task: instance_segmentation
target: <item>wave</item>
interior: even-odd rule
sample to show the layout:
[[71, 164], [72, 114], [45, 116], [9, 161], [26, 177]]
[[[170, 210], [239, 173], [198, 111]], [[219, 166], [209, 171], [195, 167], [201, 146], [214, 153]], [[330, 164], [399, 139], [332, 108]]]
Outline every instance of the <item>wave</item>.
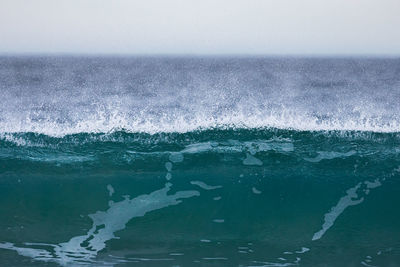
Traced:
[[[381, 143], [394, 141], [397, 142], [400, 137], [400, 132], [346, 131], [348, 130], [301, 131], [290, 129], [268, 128], [258, 128], [214, 127], [212, 128], [202, 129], [186, 132], [159, 132], [155, 133], [135, 132], [114, 129], [108, 132], [81, 132], [70, 134], [54, 135], [30, 131], [26, 132], [0, 132], [0, 147], [11, 147], [16, 146], [23, 147], [54, 148], [71, 147], [85, 145], [106, 143], [119, 145], [124, 144], [139, 148], [141, 147], [143, 151], [151, 151], [151, 147], [174, 145], [181, 148], [187, 146], [185, 153], [190, 153], [196, 150], [198, 145], [200, 152], [209, 148], [213, 148], [214, 142], [235, 142], [236, 139], [238, 144], [245, 147], [247, 141], [261, 140], [261, 142], [275, 140], [275, 141], [290, 140], [295, 140], [306, 143], [314, 140], [318, 140], [326, 142], [330, 140], [338, 142], [344, 142], [366, 140]], [[317, 159], [309, 159], [310, 161], [317, 160], [324, 158], [337, 157], [334, 155], [319, 155]]]
[[57, 137], [80, 133], [107, 133], [121, 130], [132, 133], [186, 133], [199, 130], [236, 128], [249, 129], [272, 128], [302, 131], [363, 131], [391, 133], [400, 131], [400, 120], [398, 60], [326, 59], [259, 59], [233, 58], [229, 59], [173, 58], [129, 58], [125, 59], [105, 58], [88, 59], [84, 58], [67, 59], [63, 58], [0, 58], [0, 79], [2, 83], [2, 105], [0, 109], [0, 133], [32, 132]]
[[[378, 162], [386, 160], [396, 161], [396, 156], [400, 151], [400, 147], [393, 145], [400, 143], [400, 135], [396, 133], [348, 132], [302, 132], [290, 130], [270, 129], [214, 129], [184, 133], [162, 133], [158, 134], [132, 133], [122, 131], [109, 133], [84, 133], [55, 137], [33, 133], [6, 133], [0, 134], [0, 161], [9, 166], [28, 169], [34, 166], [51, 166], [57, 169], [61, 166], [74, 166], [79, 169], [83, 167], [89, 170], [101, 166], [117, 170], [123, 167], [128, 169], [138, 165], [143, 169], [164, 169], [158, 162], [165, 160], [175, 163], [197, 158], [198, 162], [206, 161], [210, 157], [215, 158], [215, 165], [222, 161], [249, 166], [262, 166], [273, 157], [281, 157], [289, 165], [294, 163], [288, 159], [295, 160], [300, 162], [314, 164], [347, 159], [360, 159], [371, 158]], [[23, 162], [33, 164], [32, 166], [19, 166]]]
[[0, 114], [0, 253], [3, 265], [16, 266], [57, 264], [63, 266], [88, 265], [105, 266], [131, 264], [166, 266], [190, 266], [196, 263], [206, 266], [239, 266], [358, 265], [390, 266], [400, 262], [399, 237], [399, 218], [395, 203], [400, 203], [400, 90], [399, 60], [325, 59], [250, 59], [70, 58], [0, 58], [0, 88], [2, 99]]
[[301, 131], [349, 131], [395, 133], [400, 132], [400, 120], [396, 118], [373, 117], [363, 116], [364, 117], [340, 118], [334, 116], [322, 119], [317, 116], [312, 116], [305, 114], [300, 114], [288, 113], [284, 111], [276, 114], [251, 114], [228, 112], [229, 114], [219, 116], [199, 115], [191, 115], [191, 119], [184, 116], [175, 116], [168, 114], [162, 114], [155, 116], [138, 115], [133, 117], [123, 114], [95, 115], [91, 117], [68, 122], [59, 122], [58, 118], [36, 120], [35, 121], [28, 117], [20, 120], [14, 117], [10, 117], [6, 119], [0, 120], [0, 133], [34, 133], [57, 137], [81, 133], [108, 133], [120, 131], [124, 131], [130, 133], [146, 133], [150, 134], [165, 133], [184, 133], [214, 129], [275, 129]]

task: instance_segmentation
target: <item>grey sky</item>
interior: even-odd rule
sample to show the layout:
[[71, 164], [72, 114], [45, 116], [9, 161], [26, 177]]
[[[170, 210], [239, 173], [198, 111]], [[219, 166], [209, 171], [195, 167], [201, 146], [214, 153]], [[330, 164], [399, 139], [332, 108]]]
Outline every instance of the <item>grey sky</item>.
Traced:
[[400, 54], [400, 0], [226, 0], [158, 0], [127, 1], [117, 0], [0, 0], [0, 53], [101, 53], [156, 54], [348, 54]]

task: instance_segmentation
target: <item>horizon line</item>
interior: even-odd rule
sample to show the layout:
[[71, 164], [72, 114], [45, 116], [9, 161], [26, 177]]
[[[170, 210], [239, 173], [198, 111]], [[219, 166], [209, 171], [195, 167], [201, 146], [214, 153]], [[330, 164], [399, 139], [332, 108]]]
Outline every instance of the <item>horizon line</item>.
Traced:
[[153, 57], [176, 58], [190, 57], [195, 58], [217, 57], [224, 58], [400, 58], [400, 53], [327, 53], [122, 53], [102, 52], [98, 53], [78, 52], [0, 52], [0, 57]]

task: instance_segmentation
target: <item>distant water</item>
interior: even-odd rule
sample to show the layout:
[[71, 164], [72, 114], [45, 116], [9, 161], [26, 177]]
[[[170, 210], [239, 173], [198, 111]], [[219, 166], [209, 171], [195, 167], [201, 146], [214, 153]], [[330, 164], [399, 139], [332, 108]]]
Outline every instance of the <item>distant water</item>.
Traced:
[[73, 266], [82, 265], [105, 266], [400, 266], [400, 63], [400, 59], [193, 58], [56, 57], [0, 57], [0, 266]]

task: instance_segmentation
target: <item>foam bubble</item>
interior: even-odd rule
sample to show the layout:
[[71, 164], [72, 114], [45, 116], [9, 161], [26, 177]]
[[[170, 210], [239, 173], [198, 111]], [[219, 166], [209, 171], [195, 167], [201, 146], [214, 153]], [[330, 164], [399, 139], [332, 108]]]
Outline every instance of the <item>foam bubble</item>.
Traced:
[[190, 183], [194, 185], [196, 185], [200, 187], [205, 190], [214, 190], [220, 188], [222, 188], [222, 186], [218, 185], [219, 186], [215, 186], [207, 185], [206, 183], [199, 181], [191, 181]]
[[246, 157], [243, 161], [243, 164], [246, 165], [254, 165], [259, 166], [263, 165], [262, 161], [257, 158], [253, 156], [248, 153], [247, 152]]
[[256, 188], [254, 187], [252, 187], [252, 192], [255, 194], [261, 194], [262, 192]]
[[114, 189], [110, 183], [108, 186], [107, 184], [107, 189], [109, 193], [110, 198], [114, 193], [115, 192]]
[[310, 249], [306, 247], [302, 247], [301, 250], [297, 251], [294, 251], [298, 254], [302, 254], [307, 252], [311, 250]]

